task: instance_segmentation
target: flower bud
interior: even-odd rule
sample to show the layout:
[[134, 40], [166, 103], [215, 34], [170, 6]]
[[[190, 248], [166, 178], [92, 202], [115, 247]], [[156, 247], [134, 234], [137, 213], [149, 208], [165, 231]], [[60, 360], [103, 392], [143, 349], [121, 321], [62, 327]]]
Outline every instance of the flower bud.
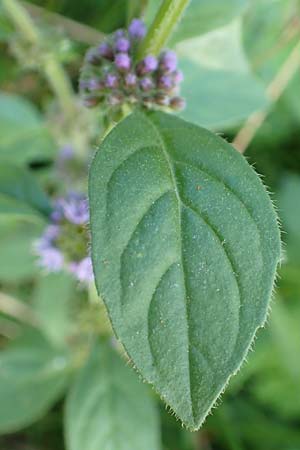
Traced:
[[161, 106], [168, 106], [170, 101], [169, 97], [167, 95], [160, 93], [156, 95], [154, 99], [157, 104]]
[[146, 77], [141, 80], [140, 81], [140, 86], [143, 91], [147, 91], [151, 90], [154, 86], [153, 80], [151, 78], [147, 77]]
[[158, 66], [158, 62], [156, 57], [151, 55], [148, 55], [139, 63], [137, 67], [137, 71], [139, 75], [143, 75], [149, 73], [150, 73], [156, 70]]
[[105, 81], [105, 86], [108, 88], [117, 88], [119, 84], [119, 81], [117, 75], [113, 74], [107, 74]]
[[162, 55], [160, 59], [160, 68], [166, 72], [168, 73], [172, 72], [176, 69], [177, 65], [177, 56], [175, 52], [171, 50], [166, 50]]
[[175, 110], [181, 110], [185, 108], [186, 104], [185, 100], [181, 97], [173, 97], [170, 101], [170, 107]]
[[114, 55], [112, 47], [107, 43], [105, 41], [98, 46], [97, 50], [99, 54], [99, 55], [106, 59], [111, 60], [113, 60]]
[[83, 99], [83, 105], [89, 108], [96, 107], [99, 102], [99, 98], [92, 95], [88, 96], [85, 96]]
[[134, 87], [136, 86], [137, 78], [135, 74], [130, 72], [131, 73], [126, 74], [125, 79], [125, 86], [128, 87]]
[[133, 19], [130, 24], [128, 30], [130, 37], [134, 39], [139, 40], [143, 38], [145, 36], [146, 32], [146, 27], [143, 21], [139, 19]]
[[175, 70], [173, 74], [172, 73], [175, 84], [179, 84], [183, 81], [184, 77], [182, 71], [178, 69], [176, 70]]
[[93, 78], [88, 81], [88, 89], [91, 91], [93, 91], [101, 89], [103, 86], [103, 84], [99, 79]]
[[121, 37], [117, 39], [115, 44], [115, 48], [117, 52], [125, 52], [125, 53], [129, 51], [130, 47], [130, 43], [128, 39], [124, 37]]
[[174, 86], [174, 82], [172, 78], [168, 75], [164, 75], [159, 78], [158, 83], [159, 88], [167, 90], [169, 90]]
[[88, 50], [85, 57], [85, 61], [90, 64], [95, 65], [99, 64], [101, 61], [101, 55], [98, 54], [97, 49], [93, 48], [92, 48]]
[[130, 68], [131, 64], [131, 60], [128, 54], [126, 53], [117, 53], [115, 57], [115, 64], [117, 68], [121, 71], [128, 71]]

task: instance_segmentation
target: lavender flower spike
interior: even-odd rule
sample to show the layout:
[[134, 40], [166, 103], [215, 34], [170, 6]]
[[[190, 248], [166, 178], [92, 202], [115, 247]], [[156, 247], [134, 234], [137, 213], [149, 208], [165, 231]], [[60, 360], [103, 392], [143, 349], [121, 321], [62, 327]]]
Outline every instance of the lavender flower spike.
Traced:
[[131, 38], [139, 40], [143, 38], [145, 36], [146, 32], [146, 27], [143, 21], [139, 19], [133, 19], [128, 28], [129, 34]]

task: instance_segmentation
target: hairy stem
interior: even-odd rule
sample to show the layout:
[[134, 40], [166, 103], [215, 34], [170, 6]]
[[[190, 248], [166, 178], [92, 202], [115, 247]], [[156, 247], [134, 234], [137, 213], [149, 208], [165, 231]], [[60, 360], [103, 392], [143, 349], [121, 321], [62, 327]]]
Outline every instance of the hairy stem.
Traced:
[[[284, 91], [295, 74], [300, 68], [300, 41], [291, 52], [289, 56], [283, 64], [278, 72], [267, 88], [267, 94], [272, 103], [276, 103]], [[262, 125], [268, 116], [269, 110], [264, 111], [259, 111], [252, 114], [237, 134], [232, 144], [240, 153], [244, 153], [254, 138], [258, 130]]]
[[26, 10], [17, 0], [2, 0], [2, 3], [7, 14], [10, 19], [26, 41], [36, 48], [37, 57], [44, 73], [53, 91], [56, 95], [60, 103], [62, 109], [68, 117], [74, 109], [74, 96], [70, 81], [62, 66], [51, 52], [46, 55], [39, 54], [39, 50], [43, 37]]
[[147, 34], [140, 47], [138, 55], [140, 59], [148, 54], [157, 55], [165, 45], [168, 39], [174, 30], [180, 19], [190, 0], [164, 0], [161, 5]]
[[50, 86], [57, 97], [61, 105], [61, 109], [65, 111], [69, 117], [74, 110], [74, 95], [72, 87], [69, 79], [61, 64], [59, 64], [53, 55], [50, 54], [44, 57], [43, 64], [43, 69], [46, 77]]
[[38, 327], [39, 323], [34, 311], [21, 301], [14, 298], [4, 293], [0, 292], [0, 312], [5, 314], [18, 320], [22, 322], [30, 325], [34, 327]]
[[22, 34], [26, 40], [32, 44], [37, 44], [39, 40], [39, 34], [30, 16], [24, 8], [20, 6], [16, 0], [2, 0], [2, 4], [7, 13], [10, 18], [14, 23], [16, 27]]

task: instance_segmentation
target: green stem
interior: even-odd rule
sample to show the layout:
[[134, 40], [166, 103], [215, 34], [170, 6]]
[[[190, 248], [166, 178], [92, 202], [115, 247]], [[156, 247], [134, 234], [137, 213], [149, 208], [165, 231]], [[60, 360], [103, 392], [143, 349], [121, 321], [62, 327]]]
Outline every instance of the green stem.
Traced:
[[16, 27], [23, 35], [26, 40], [33, 44], [37, 44], [39, 40], [39, 34], [30, 16], [27, 12], [26, 9], [19, 5], [18, 1], [12, 0], [2, 0], [2, 4], [7, 13], [10, 18], [14, 23]]
[[139, 59], [143, 59], [147, 54], [158, 55], [161, 50], [165, 45], [168, 39], [174, 30], [180, 19], [190, 0], [164, 0], [159, 9], [139, 50]]
[[138, 17], [141, 9], [141, 3], [143, 3], [139, 0], [128, 0], [127, 3], [127, 26], [129, 25], [131, 21], [134, 17]]
[[74, 95], [72, 87], [69, 79], [61, 64], [59, 63], [51, 53], [44, 58], [43, 63], [43, 68], [44, 72], [49, 84], [56, 95], [61, 105], [61, 109], [69, 116], [71, 116], [74, 110]]
[[44, 56], [39, 55], [39, 47], [41, 47], [42, 36], [24, 7], [16, 0], [1, 0], [7, 14], [16, 27], [21, 33], [24, 39], [35, 47], [36, 49], [37, 58], [41, 58], [39, 62], [46, 77], [53, 91], [57, 97], [63, 110], [68, 117], [69, 117], [74, 109], [74, 96], [70, 81], [64, 70], [62, 65], [58, 62], [53, 54], [49, 53]]

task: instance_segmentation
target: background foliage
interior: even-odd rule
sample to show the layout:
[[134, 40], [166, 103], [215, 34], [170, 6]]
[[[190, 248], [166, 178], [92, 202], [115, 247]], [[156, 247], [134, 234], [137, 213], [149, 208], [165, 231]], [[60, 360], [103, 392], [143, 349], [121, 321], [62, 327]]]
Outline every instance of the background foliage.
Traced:
[[[0, 450], [7, 450], [95, 450], [110, 433], [113, 437], [107, 448], [119, 450], [120, 441], [125, 449], [174, 450], [300, 450], [300, 326], [300, 102], [300, 55], [282, 94], [278, 96], [283, 79], [277, 79], [270, 96], [269, 88], [300, 40], [300, 2], [296, 0], [209, 0], [193, 0], [171, 41], [180, 56], [180, 66], [186, 75], [182, 90], [189, 106], [181, 114], [183, 118], [212, 129], [232, 141], [254, 110], [267, 115], [247, 148], [247, 160], [254, 165], [273, 194], [282, 223], [285, 253], [277, 283], [278, 287], [267, 327], [257, 337], [255, 348], [240, 372], [232, 381], [221, 402], [198, 433], [189, 433], [168, 413], [158, 399], [115, 354], [108, 350], [102, 338], [111, 332], [101, 304], [95, 303], [95, 294], [78, 288], [76, 282], [64, 273], [46, 275], [36, 266], [31, 244], [43, 231], [49, 212], [49, 197], [65, 192], [67, 183], [85, 190], [87, 167], [102, 129], [101, 117], [93, 117], [79, 106], [70, 111], [65, 102], [55, 99], [47, 76], [34, 55], [29, 54], [25, 40], [18, 34], [0, 2], [0, 246], [0, 340], [1, 346], [0, 369]], [[77, 92], [79, 70], [86, 47], [101, 38], [101, 33], [108, 33], [128, 23], [130, 17], [144, 11], [147, 23], [151, 20], [160, 1], [100, 0], [74, 1], [44, 0], [26, 4], [46, 37], [47, 48], [42, 48], [43, 55], [53, 54], [64, 66], [70, 76], [72, 89]], [[59, 151], [67, 143], [75, 148], [76, 157], [70, 167], [62, 167], [58, 160]], [[108, 416], [105, 408], [112, 404], [117, 405]], [[93, 359], [96, 351], [102, 355], [101, 360]], [[78, 22], [90, 27], [81, 29]], [[65, 23], [66, 16], [74, 21]]]

